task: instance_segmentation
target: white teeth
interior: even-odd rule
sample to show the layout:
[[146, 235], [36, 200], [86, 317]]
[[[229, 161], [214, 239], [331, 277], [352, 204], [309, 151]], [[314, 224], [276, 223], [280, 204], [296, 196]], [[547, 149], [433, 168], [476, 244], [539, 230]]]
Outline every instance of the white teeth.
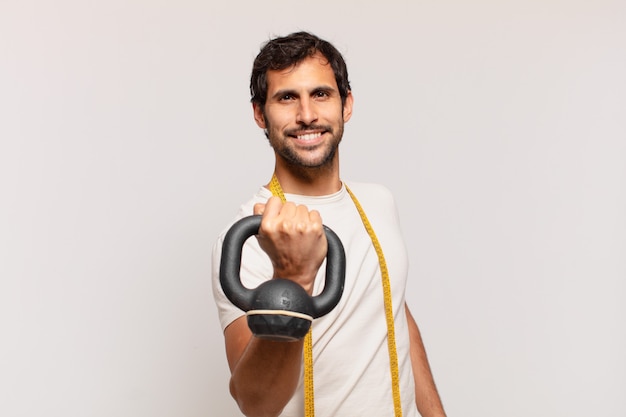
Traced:
[[322, 135], [321, 131], [320, 133], [316, 133], [301, 135], [300, 135], [296, 137], [300, 140], [312, 140], [321, 136]]

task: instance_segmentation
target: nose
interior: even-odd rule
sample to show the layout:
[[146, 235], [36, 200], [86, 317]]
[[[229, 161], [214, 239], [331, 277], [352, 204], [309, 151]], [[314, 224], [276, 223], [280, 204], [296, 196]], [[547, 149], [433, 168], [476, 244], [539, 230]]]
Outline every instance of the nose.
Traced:
[[305, 125], [309, 125], [318, 119], [316, 107], [313, 101], [310, 98], [306, 97], [300, 100], [299, 103], [298, 112], [296, 118], [297, 123]]

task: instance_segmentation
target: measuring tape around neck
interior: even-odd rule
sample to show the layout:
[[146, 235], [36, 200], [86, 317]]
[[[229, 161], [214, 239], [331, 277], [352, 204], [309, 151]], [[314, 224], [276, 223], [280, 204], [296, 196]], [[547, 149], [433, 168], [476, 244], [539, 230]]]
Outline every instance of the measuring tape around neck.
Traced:
[[[399, 369], [395, 337], [395, 331], [392, 301], [392, 297], [389, 274], [382, 248], [372, 227], [362, 207], [356, 197], [346, 185], [346, 190], [353, 201], [358, 211], [364, 226], [371, 240], [378, 257], [381, 272], [385, 312], [388, 335], [388, 348], [389, 354], [392, 389], [395, 417], [402, 417], [402, 411], [399, 384]], [[314, 403], [312, 336], [311, 328], [305, 337], [303, 357], [304, 365], [304, 403], [305, 417], [314, 417], [315, 412]], [[269, 184], [269, 188], [273, 195], [279, 197], [284, 203], [286, 200], [285, 195], [275, 174], [274, 174]]]

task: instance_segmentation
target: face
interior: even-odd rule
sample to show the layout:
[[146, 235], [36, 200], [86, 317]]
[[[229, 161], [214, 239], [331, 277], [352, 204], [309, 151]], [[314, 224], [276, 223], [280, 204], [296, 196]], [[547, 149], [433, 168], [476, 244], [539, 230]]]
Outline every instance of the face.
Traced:
[[332, 68], [322, 55], [315, 55], [287, 69], [267, 72], [268, 93], [264, 108], [254, 104], [255, 120], [261, 128], [266, 129], [270, 144], [275, 150], [278, 164], [308, 168], [316, 168], [331, 165], [337, 157], [337, 149], [342, 137], [344, 123], [348, 121], [352, 112], [352, 94], [348, 95], [343, 105]]

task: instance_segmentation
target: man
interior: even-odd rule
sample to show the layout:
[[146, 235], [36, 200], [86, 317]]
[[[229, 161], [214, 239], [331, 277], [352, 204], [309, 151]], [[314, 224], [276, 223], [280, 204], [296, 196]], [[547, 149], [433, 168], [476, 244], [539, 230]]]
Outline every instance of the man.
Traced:
[[[264, 131], [275, 153], [275, 168], [272, 186], [262, 187], [250, 201], [242, 206], [238, 217], [261, 213], [262, 221], [257, 239], [250, 239], [245, 243], [241, 271], [242, 284], [251, 289], [274, 277], [288, 278], [298, 283], [311, 295], [319, 294], [324, 285], [323, 264], [327, 248], [322, 223], [334, 230], [342, 241], [346, 252], [346, 284], [340, 303], [330, 313], [314, 321], [312, 327], [313, 384], [315, 414], [322, 417], [370, 416], [375, 417], [401, 415], [407, 417], [424, 416], [445, 416], [430, 370], [418, 328], [405, 303], [404, 295], [408, 269], [408, 260], [392, 196], [386, 188], [374, 184], [344, 183], [340, 178], [338, 148], [343, 135], [344, 124], [352, 115], [353, 100], [344, 59], [331, 44], [309, 33], [300, 32], [268, 41], [255, 60], [251, 80], [254, 120]], [[230, 390], [245, 416], [303, 416], [305, 405], [303, 382], [303, 341], [285, 342], [262, 339], [252, 335], [243, 312], [229, 302], [220, 287], [218, 269], [223, 233], [213, 251], [213, 289], [224, 333], [227, 357], [231, 372]], [[391, 289], [385, 300], [383, 279], [387, 277]], [[283, 190], [287, 203], [271, 193], [278, 194]], [[374, 234], [369, 233], [364, 224], [370, 224]]]

